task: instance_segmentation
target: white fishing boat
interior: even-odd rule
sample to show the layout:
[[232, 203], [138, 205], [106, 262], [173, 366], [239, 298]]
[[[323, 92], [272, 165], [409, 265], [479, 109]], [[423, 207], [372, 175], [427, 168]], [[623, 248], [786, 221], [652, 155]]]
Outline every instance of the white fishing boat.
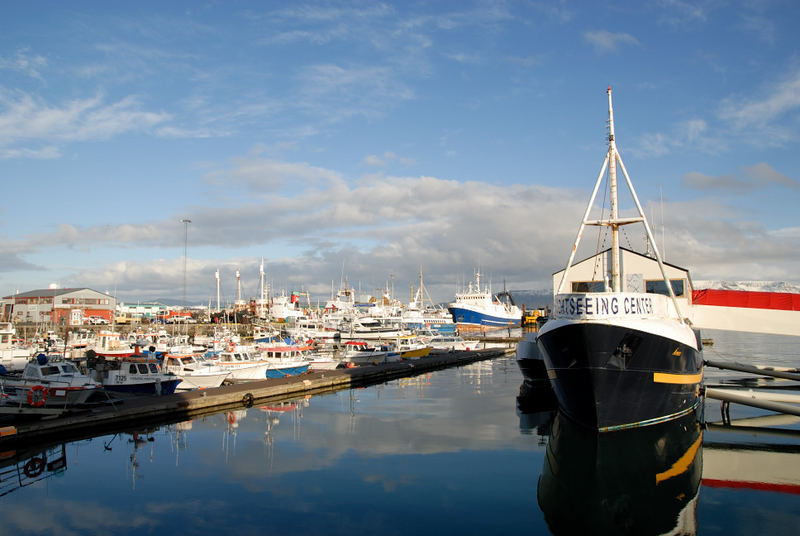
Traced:
[[350, 320], [342, 322], [339, 327], [339, 335], [342, 340], [392, 340], [404, 336], [409, 335], [410, 331], [402, 328], [399, 322], [391, 322], [373, 317], [357, 317]]
[[[399, 315], [399, 321], [404, 328], [417, 332], [424, 331], [432, 331], [446, 333], [455, 332], [456, 326], [451, 313], [446, 309], [434, 304], [424, 285], [422, 272], [421, 268], [419, 286], [410, 302], [403, 307]], [[427, 296], [427, 304], [425, 299]]]
[[230, 372], [229, 379], [234, 381], [239, 380], [261, 380], [266, 379], [267, 375], [266, 373], [270, 363], [255, 352], [236, 348], [231, 351], [226, 350], [207, 357], [208, 361], [218, 366], [222, 369]]
[[26, 365], [21, 374], [2, 376], [2, 390], [5, 396], [4, 401], [6, 405], [26, 406], [31, 408], [52, 407], [69, 407], [86, 402], [90, 396], [98, 390], [100, 384], [89, 377], [81, 373], [72, 362], [52, 360], [41, 354], [37, 358], [31, 359]]
[[134, 352], [134, 350], [127, 341], [120, 333], [112, 331], [103, 330], [98, 333], [95, 344], [90, 348], [97, 354], [109, 358], [130, 357]]
[[473, 340], [469, 341], [464, 339], [459, 335], [455, 334], [439, 333], [427, 338], [427, 343], [431, 348], [431, 354], [439, 354], [460, 351], [467, 351], [477, 348], [478, 341]]
[[162, 369], [176, 375], [183, 380], [177, 385], [176, 390], [202, 389], [219, 387], [231, 374], [231, 372], [201, 358], [199, 354], [191, 353], [187, 354], [165, 354]]
[[311, 351], [313, 347], [309, 345], [296, 344], [292, 342], [284, 342], [282, 343], [273, 343], [259, 349], [260, 358], [268, 362], [266, 373], [266, 378], [281, 378], [289, 376], [296, 376], [304, 373], [309, 370], [310, 363], [306, 355]]
[[291, 323], [305, 316], [304, 312], [299, 306], [299, 295], [293, 292], [290, 296], [283, 294], [272, 298], [269, 311], [269, 317], [271, 321]]
[[69, 350], [85, 350], [92, 347], [96, 344], [96, 335], [94, 331], [87, 329], [68, 330], [66, 345]]
[[372, 346], [364, 341], [348, 341], [345, 346], [341, 356], [341, 360], [346, 363], [352, 363], [358, 365], [375, 365], [387, 363], [398, 362], [402, 360], [400, 353], [395, 349], [394, 344], [384, 343], [379, 346]]
[[[608, 88], [609, 137], [608, 151], [581, 224], [567, 264], [555, 293], [553, 314], [536, 335], [537, 346], [541, 352], [549, 379], [562, 410], [573, 419], [585, 426], [602, 432], [647, 425], [676, 418], [691, 412], [701, 402], [700, 389], [703, 376], [702, 348], [699, 335], [681, 313], [673, 283], [662, 260], [642, 208], [616, 146], [611, 92]], [[620, 261], [619, 227], [635, 223], [642, 224], [661, 277], [658, 286], [630, 269], [641, 265], [633, 261], [630, 268]], [[587, 225], [610, 229], [612, 248], [594, 257], [602, 265], [599, 275], [586, 279], [570, 280], [569, 273], [584, 230]], [[634, 216], [621, 216], [619, 209], [617, 178], [617, 164], [621, 168], [638, 213]], [[588, 218], [607, 169], [610, 210], [598, 219]]]
[[330, 355], [312, 352], [305, 357], [309, 363], [309, 371], [332, 370], [337, 368], [343, 363], [339, 360], [334, 358]]
[[7, 371], [14, 371], [23, 370], [31, 357], [31, 350], [28, 348], [24, 348], [19, 345], [16, 340], [16, 330], [11, 322], [0, 322], [0, 366], [4, 367]]
[[327, 326], [322, 320], [308, 319], [298, 319], [293, 325], [285, 327], [287, 332], [292, 338], [299, 340], [333, 340], [338, 334], [338, 330], [333, 327]]

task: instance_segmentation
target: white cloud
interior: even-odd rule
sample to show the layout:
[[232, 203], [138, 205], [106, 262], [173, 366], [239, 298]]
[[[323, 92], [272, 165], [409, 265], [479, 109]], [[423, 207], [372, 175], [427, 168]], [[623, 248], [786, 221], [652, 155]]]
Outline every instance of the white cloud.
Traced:
[[246, 156], [232, 159], [230, 169], [208, 173], [205, 178], [208, 182], [225, 186], [236, 185], [246, 188], [250, 193], [259, 195], [276, 191], [287, 185], [294, 185], [308, 188], [331, 182], [341, 181], [342, 177], [337, 172], [303, 163], [284, 162], [256, 156]]
[[414, 164], [414, 159], [406, 157], [399, 156], [393, 152], [387, 151], [380, 155], [368, 155], [364, 158], [363, 163], [370, 166], [377, 167], [384, 167], [393, 163], [399, 163], [402, 165], [410, 165]]
[[44, 143], [66, 143], [78, 141], [105, 139], [121, 133], [138, 130], [145, 130], [165, 121], [169, 118], [168, 114], [144, 111], [135, 97], [129, 96], [112, 103], [106, 103], [101, 95], [90, 98], [72, 100], [60, 106], [52, 106], [30, 95], [21, 93], [14, 95], [0, 92], [0, 147], [10, 156], [23, 156], [27, 154], [36, 157], [46, 156], [55, 157], [59, 150], [51, 146], [43, 154], [41, 149], [27, 147]]
[[[797, 139], [796, 127], [800, 105], [800, 71], [794, 71], [789, 76], [778, 82], [766, 87], [763, 96], [758, 98], [729, 97], [723, 101], [718, 116], [738, 130], [747, 130], [749, 138], [754, 142], [767, 144], [784, 142]], [[788, 122], [788, 126], [781, 123]]]
[[56, 159], [62, 156], [61, 150], [55, 146], [46, 146], [39, 148], [29, 148], [25, 147], [19, 148], [0, 148], [0, 159], [11, 159], [15, 158], [34, 159]]
[[716, 0], [703, 0], [697, 1], [675, 0], [658, 0], [657, 4], [662, 8], [659, 18], [661, 21], [668, 24], [682, 27], [689, 24], [699, 23], [703, 23], [707, 21], [710, 9], [715, 5]]
[[716, 176], [710, 176], [694, 171], [684, 174], [681, 181], [684, 186], [699, 190], [715, 190], [723, 194], [732, 193], [741, 194], [772, 185], [785, 186], [796, 190], [800, 188], [800, 182], [779, 172], [764, 162], [751, 166], [742, 167], [743, 178], [732, 175]]
[[595, 51], [599, 53], [611, 52], [615, 52], [622, 46], [629, 45], [640, 46], [639, 40], [627, 33], [622, 32], [618, 33], [614, 33], [604, 30], [597, 31], [588, 31], [584, 33], [584, 39], [594, 47]]
[[752, 190], [755, 186], [732, 175], [720, 176], [711, 176], [693, 171], [682, 175], [681, 182], [683, 186], [699, 190], [718, 190], [725, 193], [733, 191], [740, 193]]
[[[32, 236], [18, 245], [20, 262], [33, 251], [44, 250], [55, 256], [61, 247], [81, 248], [87, 256], [99, 249], [124, 249], [124, 259], [138, 249], [156, 247], [174, 251], [170, 258], [104, 263], [61, 279], [65, 285], [115, 288], [122, 299], [173, 295], [182, 285], [180, 218], [188, 214], [192, 220], [188, 268], [189, 298], [203, 300], [212, 294], [215, 268], [232, 273], [238, 266], [248, 279], [257, 280], [259, 256], [265, 255], [271, 279], [326, 294], [332, 279], [338, 281], [341, 273], [373, 290], [393, 273], [399, 286], [416, 280], [420, 264], [424, 267], [426, 282], [437, 301], [451, 299], [458, 278], [470, 277], [462, 271], [480, 267], [498, 284], [505, 279], [510, 288], [549, 288], [552, 273], [563, 267], [585, 206], [588, 192], [529, 185], [503, 186], [426, 177], [365, 175], [351, 182], [337, 172], [307, 164], [245, 157], [233, 160], [219, 191], [227, 190], [235, 180], [250, 193], [245, 202], [224, 204], [212, 193], [216, 204], [185, 212], [136, 224], [113, 226], [61, 226], [56, 233]], [[765, 259], [772, 277], [788, 280], [795, 278], [800, 249], [787, 243], [788, 230], [776, 234], [743, 219], [741, 212], [722, 205], [716, 197], [689, 203], [667, 203], [663, 210], [666, 215], [667, 259], [708, 279], [752, 277], [753, 259]], [[699, 188], [751, 187], [751, 183], [735, 177], [713, 177], [695, 173], [684, 178]], [[749, 174], [782, 184], [783, 180], [768, 165], [749, 167]], [[217, 248], [232, 252], [228, 258], [198, 259], [193, 252]], [[302, 190], [277, 193], [276, 184], [303, 181], [310, 185]], [[596, 242], [586, 235], [579, 255], [591, 255]], [[643, 247], [644, 240], [628, 229], [633, 248]], [[527, 225], [531, 220], [548, 225]]]
[[31, 54], [29, 48], [22, 48], [17, 50], [13, 57], [4, 57], [0, 56], [0, 71], [5, 70], [18, 71], [38, 80], [42, 80], [41, 70], [47, 67], [47, 60], [43, 56], [36, 54]]
[[763, 162], [752, 166], [743, 168], [745, 175], [753, 180], [758, 184], [762, 184], [766, 185], [773, 184], [787, 186], [794, 189], [800, 188], [800, 182], [796, 179], [787, 176], [779, 172], [769, 165]]

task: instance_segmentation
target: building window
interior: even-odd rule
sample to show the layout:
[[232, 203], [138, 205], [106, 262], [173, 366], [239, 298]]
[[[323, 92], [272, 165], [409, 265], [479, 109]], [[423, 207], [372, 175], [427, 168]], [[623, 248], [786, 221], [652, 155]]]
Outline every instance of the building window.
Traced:
[[585, 281], [583, 282], [572, 282], [572, 292], [605, 292], [605, 281]]
[[[663, 279], [661, 280], [650, 280], [646, 281], [646, 292], [656, 294], [669, 295], [666, 285]], [[685, 294], [685, 279], [670, 279], [673, 291], [676, 297], [683, 297]]]

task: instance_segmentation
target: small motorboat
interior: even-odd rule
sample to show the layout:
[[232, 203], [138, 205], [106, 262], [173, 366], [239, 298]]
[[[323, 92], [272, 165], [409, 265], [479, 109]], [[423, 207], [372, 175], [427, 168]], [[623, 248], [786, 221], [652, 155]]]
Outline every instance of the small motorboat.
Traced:
[[68, 407], [85, 403], [89, 397], [99, 389], [100, 384], [88, 376], [81, 373], [74, 364], [68, 361], [51, 359], [42, 353], [28, 362], [20, 375], [8, 374], [1, 376], [2, 380], [3, 401], [5, 405], [16, 405], [34, 408], [51, 407]]
[[164, 372], [153, 355], [149, 353], [137, 353], [130, 356], [113, 359], [107, 359], [101, 355], [93, 355], [91, 350], [87, 355], [87, 367], [90, 371], [93, 379], [101, 383], [104, 390], [116, 393], [151, 395], [158, 395], [173, 394], [182, 379], [171, 372]]
[[175, 389], [180, 390], [201, 389], [218, 387], [230, 376], [231, 372], [201, 358], [196, 353], [182, 354], [170, 354], [165, 354], [162, 369], [166, 372], [171, 372], [182, 379]]

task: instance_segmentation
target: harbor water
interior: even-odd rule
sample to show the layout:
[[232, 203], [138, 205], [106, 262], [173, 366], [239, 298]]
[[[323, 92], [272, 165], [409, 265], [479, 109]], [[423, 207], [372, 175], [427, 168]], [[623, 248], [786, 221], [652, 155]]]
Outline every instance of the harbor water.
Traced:
[[[800, 428], [797, 419], [786, 419], [768, 428], [757, 426], [763, 410], [731, 405], [730, 420], [750, 419], [747, 427], [720, 426], [720, 402], [707, 399], [704, 411], [664, 426], [597, 436], [577, 427], [555, 411], [553, 397], [544, 386], [525, 384], [513, 355], [367, 387], [216, 414], [191, 421], [0, 454], [0, 534], [260, 534], [382, 534], [726, 534], [797, 534], [800, 520]], [[800, 364], [800, 338], [709, 332], [702, 335], [714, 341], [705, 358], [796, 367]], [[706, 369], [708, 384], [740, 385], [743, 374]], [[792, 387], [786, 380], [749, 380], [754, 387]]]

